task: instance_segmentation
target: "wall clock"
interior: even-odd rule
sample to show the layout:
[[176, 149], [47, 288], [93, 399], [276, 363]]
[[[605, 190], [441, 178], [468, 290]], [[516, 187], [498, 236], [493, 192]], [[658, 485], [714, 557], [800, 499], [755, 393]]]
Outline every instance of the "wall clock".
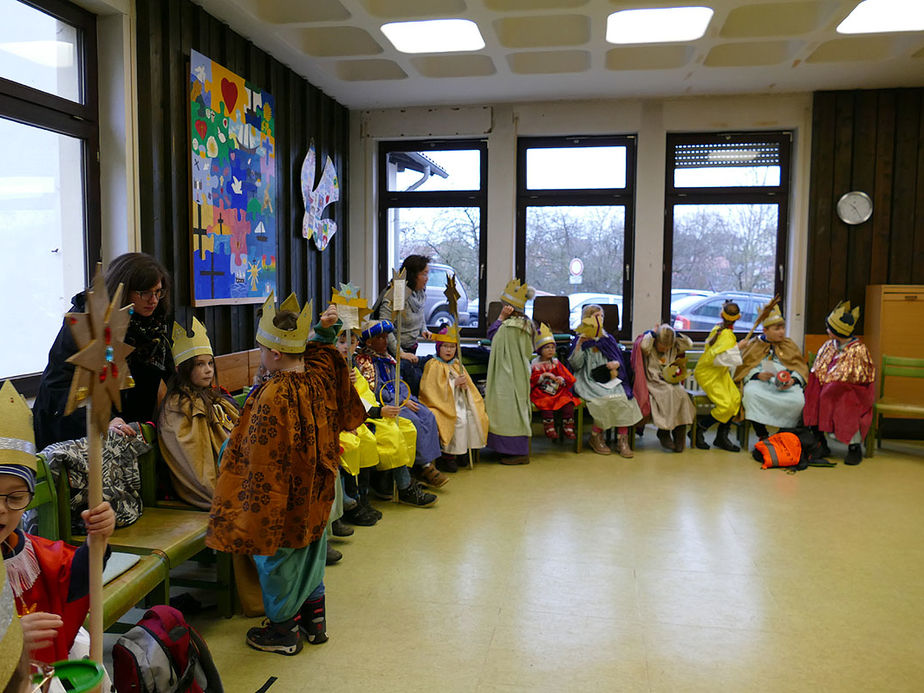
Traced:
[[857, 225], [865, 222], [870, 219], [873, 209], [873, 203], [869, 195], [861, 191], [850, 191], [841, 196], [837, 202], [836, 207], [836, 211], [839, 218], [845, 223], [851, 225]]

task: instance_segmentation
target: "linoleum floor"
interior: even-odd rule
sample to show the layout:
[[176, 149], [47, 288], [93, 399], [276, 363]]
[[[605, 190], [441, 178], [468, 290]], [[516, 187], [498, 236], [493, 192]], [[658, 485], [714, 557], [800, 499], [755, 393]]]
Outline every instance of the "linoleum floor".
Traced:
[[856, 467], [813, 468], [793, 474], [760, 468], [747, 454], [711, 451], [661, 452], [650, 426], [631, 460], [583, 453], [535, 439], [531, 465], [508, 468], [487, 460], [452, 476], [433, 509], [419, 509], [379, 502], [385, 519], [335, 544], [345, 555], [326, 575], [329, 642], [289, 657], [252, 651], [244, 643], [245, 631], [261, 621], [242, 618], [194, 620], [207, 640], [229, 693], [255, 692], [276, 676], [268, 693], [320, 691], [379, 692], [674, 691], [923, 691], [924, 675], [924, 447], [895, 443]]

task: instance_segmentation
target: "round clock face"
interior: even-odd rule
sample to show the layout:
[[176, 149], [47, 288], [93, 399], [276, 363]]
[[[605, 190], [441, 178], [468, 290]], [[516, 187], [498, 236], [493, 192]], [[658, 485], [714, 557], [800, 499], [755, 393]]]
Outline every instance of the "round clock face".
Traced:
[[853, 191], [844, 194], [837, 202], [836, 210], [839, 218], [844, 222], [848, 224], [855, 225], [860, 224], [866, 221], [872, 216], [873, 204], [871, 199], [866, 193], [858, 191]]

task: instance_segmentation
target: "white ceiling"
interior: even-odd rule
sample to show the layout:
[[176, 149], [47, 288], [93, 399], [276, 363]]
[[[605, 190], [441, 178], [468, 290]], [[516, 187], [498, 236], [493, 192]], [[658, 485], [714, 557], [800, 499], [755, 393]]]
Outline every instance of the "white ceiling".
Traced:
[[[652, 0], [648, 2], [627, 0], [194, 0], [207, 10], [350, 109], [594, 98], [661, 97], [697, 94], [764, 93], [924, 85], [924, 31], [845, 36], [834, 31], [859, 0]], [[615, 46], [604, 41], [607, 15], [619, 9], [705, 4], [716, 11], [703, 38], [685, 43]], [[465, 18], [477, 22], [487, 45], [478, 52], [412, 55], [397, 52], [379, 28], [385, 22], [434, 18]], [[924, 0], [903, 0], [910, 5]]]

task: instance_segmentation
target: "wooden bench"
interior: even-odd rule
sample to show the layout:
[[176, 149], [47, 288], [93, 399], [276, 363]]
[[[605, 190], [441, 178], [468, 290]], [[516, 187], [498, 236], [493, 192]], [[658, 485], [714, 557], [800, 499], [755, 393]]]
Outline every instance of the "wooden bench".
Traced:
[[[143, 556], [128, 569], [105, 584], [103, 590], [103, 629], [112, 629], [123, 615], [142, 601], [148, 604], [166, 604], [169, 600], [169, 569], [166, 559], [159, 555]], [[61, 536], [59, 516], [58, 494], [46, 461], [42, 456], [38, 456], [35, 495], [29, 507], [37, 511], [38, 535], [51, 540], [59, 540]], [[68, 513], [68, 528], [70, 520]]]

